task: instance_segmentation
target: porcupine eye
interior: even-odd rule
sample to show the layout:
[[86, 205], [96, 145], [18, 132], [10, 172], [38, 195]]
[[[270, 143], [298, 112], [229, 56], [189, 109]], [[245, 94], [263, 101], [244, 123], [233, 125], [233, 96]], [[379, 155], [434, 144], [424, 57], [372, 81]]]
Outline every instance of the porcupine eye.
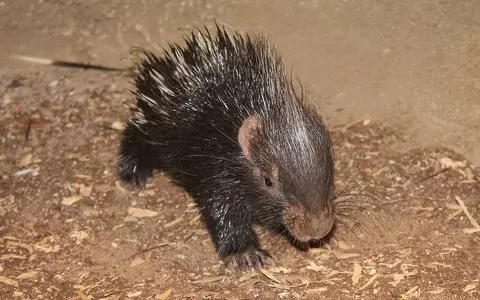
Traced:
[[264, 182], [267, 187], [271, 187], [273, 184], [271, 180], [267, 177], [265, 177], [264, 180]]

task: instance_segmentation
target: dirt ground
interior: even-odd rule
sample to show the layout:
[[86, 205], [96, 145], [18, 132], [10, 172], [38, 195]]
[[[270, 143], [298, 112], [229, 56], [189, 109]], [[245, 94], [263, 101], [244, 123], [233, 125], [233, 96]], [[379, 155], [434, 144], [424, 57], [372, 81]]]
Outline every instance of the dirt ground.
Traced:
[[[0, 1], [0, 223], [0, 299], [417, 299], [480, 299], [480, 168], [480, 105], [480, 6], [474, 1], [263, 1], [114, 1], [33, 1]], [[266, 235], [261, 238], [277, 263], [277, 267], [240, 274], [229, 274], [219, 262], [195, 206], [186, 194], [159, 173], [144, 192], [122, 185], [114, 173], [121, 125], [130, 114], [125, 105], [131, 101], [129, 78], [121, 73], [75, 70], [28, 64], [10, 59], [11, 53], [122, 66], [130, 46], [141, 46], [156, 50], [167, 42], [181, 40], [184, 27], [201, 26], [213, 16], [236, 28], [269, 34], [322, 110], [335, 138], [337, 187], [353, 195], [356, 204], [367, 210], [351, 212], [352, 227], [341, 227], [336, 248], [314, 249], [307, 253], [293, 249], [285, 240]]]

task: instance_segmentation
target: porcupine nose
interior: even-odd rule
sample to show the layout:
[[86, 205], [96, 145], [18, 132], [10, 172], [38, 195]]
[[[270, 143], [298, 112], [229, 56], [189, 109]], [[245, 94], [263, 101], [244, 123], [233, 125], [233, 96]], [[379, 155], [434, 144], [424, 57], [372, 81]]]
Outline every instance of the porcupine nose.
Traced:
[[303, 208], [302, 210], [297, 207], [291, 207], [289, 210], [289, 215], [293, 217], [293, 221], [290, 228], [296, 239], [302, 242], [306, 242], [312, 240], [317, 240], [321, 239], [330, 233], [333, 227], [334, 223], [334, 218], [328, 209], [322, 209], [320, 212], [316, 211], [307, 211]]
[[320, 239], [326, 236], [332, 229], [334, 222], [334, 218], [328, 210], [325, 210], [320, 213], [315, 215], [312, 215], [310, 220], [311, 220], [306, 233], [313, 239]]

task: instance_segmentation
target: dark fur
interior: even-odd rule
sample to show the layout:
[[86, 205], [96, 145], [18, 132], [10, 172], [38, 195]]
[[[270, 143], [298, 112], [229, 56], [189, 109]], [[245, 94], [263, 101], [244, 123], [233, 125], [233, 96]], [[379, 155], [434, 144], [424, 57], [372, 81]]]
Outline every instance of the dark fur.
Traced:
[[[143, 187], [155, 169], [163, 170], [168, 176], [187, 191], [198, 204], [221, 259], [235, 258], [233, 264], [241, 267], [264, 265], [269, 256], [260, 246], [259, 240], [251, 225], [258, 224], [295, 239], [285, 226], [284, 208], [288, 205], [299, 205], [311, 211], [329, 209], [333, 213], [334, 174], [331, 139], [327, 129], [318, 113], [296, 94], [292, 83], [287, 76], [279, 56], [264, 38], [228, 33], [220, 28], [214, 38], [207, 32], [187, 37], [185, 48], [173, 44], [161, 59], [146, 51], [138, 67], [138, 74], [135, 81], [137, 103], [133, 116], [124, 132], [118, 164], [120, 178]], [[261, 116], [261, 125], [251, 142], [253, 162], [247, 160], [238, 141], [239, 129], [247, 117], [256, 115]], [[274, 182], [272, 187], [265, 186], [266, 176]], [[278, 176], [271, 175], [273, 165], [278, 169]], [[211, 47], [200, 46], [210, 40]]]

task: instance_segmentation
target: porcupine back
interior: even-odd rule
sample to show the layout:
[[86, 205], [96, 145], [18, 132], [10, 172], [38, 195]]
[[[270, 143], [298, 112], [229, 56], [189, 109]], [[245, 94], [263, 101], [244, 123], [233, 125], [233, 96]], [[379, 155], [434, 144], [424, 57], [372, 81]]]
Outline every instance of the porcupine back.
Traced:
[[[124, 180], [133, 181], [141, 187], [152, 174], [153, 169], [161, 169], [190, 192], [198, 195], [212, 188], [232, 188], [232, 184], [236, 184], [236, 188], [250, 188], [248, 181], [248, 168], [237, 140], [239, 128], [248, 116], [261, 115], [264, 120], [265, 139], [254, 151], [274, 160], [291, 172], [292, 187], [306, 186], [310, 184], [330, 186], [333, 181], [333, 163], [331, 159], [331, 143], [326, 129], [319, 115], [304, 102], [301, 96], [296, 95], [292, 83], [287, 76], [280, 57], [266, 39], [260, 36], [252, 37], [238, 33], [230, 33], [217, 27], [217, 35], [213, 38], [209, 32], [192, 34], [185, 40], [186, 46], [171, 45], [162, 58], [147, 52], [138, 67], [138, 75], [135, 80], [137, 105], [124, 135], [133, 137], [122, 145], [124, 149], [133, 148], [140, 155], [130, 156], [126, 150], [120, 157], [120, 175]], [[306, 188], [302, 193], [319, 190]]]

